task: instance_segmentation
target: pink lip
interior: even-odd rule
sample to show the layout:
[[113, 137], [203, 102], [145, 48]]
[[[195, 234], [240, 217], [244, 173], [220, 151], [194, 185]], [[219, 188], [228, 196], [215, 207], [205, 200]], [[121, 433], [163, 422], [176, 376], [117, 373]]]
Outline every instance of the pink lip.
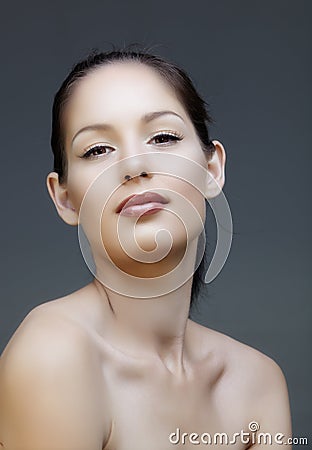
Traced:
[[[116, 209], [116, 213], [120, 213], [123, 215], [128, 215], [130, 216], [137, 215], [135, 210], [142, 211], [150, 212], [161, 209], [163, 204], [167, 204], [168, 202], [164, 197], [157, 193], [153, 192], [146, 192], [141, 194], [134, 194], [129, 196], [120, 203]], [[147, 208], [141, 207], [143, 208], [131, 208], [139, 205], [143, 205]]]

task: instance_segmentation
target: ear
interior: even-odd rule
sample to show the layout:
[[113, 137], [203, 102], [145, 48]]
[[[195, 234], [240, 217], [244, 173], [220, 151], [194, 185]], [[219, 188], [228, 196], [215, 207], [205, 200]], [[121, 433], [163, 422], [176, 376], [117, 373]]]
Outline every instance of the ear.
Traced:
[[52, 172], [48, 174], [46, 181], [48, 191], [60, 217], [68, 224], [73, 226], [78, 224], [78, 215], [69, 198], [67, 189], [66, 184], [59, 184], [59, 177], [56, 172]]
[[207, 161], [207, 169], [206, 194], [207, 199], [215, 197], [219, 194], [222, 189], [224, 185], [225, 179], [225, 168], [226, 154], [223, 146], [218, 140], [212, 140], [215, 150], [212, 155]]

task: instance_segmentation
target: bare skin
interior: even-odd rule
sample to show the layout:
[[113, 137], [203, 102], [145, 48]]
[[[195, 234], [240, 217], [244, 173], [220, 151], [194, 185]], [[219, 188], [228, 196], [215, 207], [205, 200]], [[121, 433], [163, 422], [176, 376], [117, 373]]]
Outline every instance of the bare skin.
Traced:
[[[163, 355], [143, 345], [129, 345], [129, 341], [106, 332], [114, 321], [109, 305], [102, 302], [96, 282], [68, 296], [39, 306], [29, 314], [20, 326], [1, 357], [1, 382], [2, 390], [1, 434], [5, 449], [14, 450], [60, 449], [65, 450], [83, 449], [128, 450], [133, 449], [165, 450], [170, 449], [169, 435], [178, 428], [183, 432], [207, 433], [226, 432], [231, 440], [236, 432], [249, 431], [248, 424], [252, 421], [257, 421], [262, 432], [290, 434], [289, 408], [285, 380], [278, 366], [270, 359], [259, 352], [224, 335], [188, 320], [183, 339], [176, 339], [168, 353]], [[237, 436], [237, 443], [229, 447], [236, 449], [250, 448], [250, 444], [243, 444]], [[175, 448], [193, 448], [189, 441], [183, 446], [181, 437]], [[182, 355], [179, 364], [171, 360], [178, 355]], [[257, 449], [268, 447], [253, 445]], [[202, 443], [198, 448], [208, 448]], [[13, 429], [19, 429], [18, 436]]]
[[[141, 284], [137, 283], [137, 295], [126, 296], [128, 282], [112, 270], [122, 291], [116, 292], [95, 278], [92, 283], [68, 296], [42, 304], [29, 313], [13, 336], [0, 358], [0, 441], [5, 450], [165, 450], [172, 448], [207, 448], [207, 443], [200, 441], [202, 434], [227, 433], [230, 441], [235, 433], [248, 432], [249, 423], [256, 420], [262, 432], [290, 436], [291, 430], [287, 387], [281, 370], [271, 359], [225, 335], [201, 326], [188, 319], [192, 278], [162, 295], [144, 299], [140, 295]], [[123, 252], [116, 237], [116, 205], [130, 194], [161, 187], [168, 189], [170, 209], [174, 210], [176, 203], [171, 191], [191, 200], [199, 215], [205, 217], [200, 196], [182, 181], [173, 177], [160, 177], [149, 167], [153, 175], [148, 178], [138, 178], [138, 173], [147, 169], [142, 161], [127, 159], [128, 155], [155, 151], [149, 135], [157, 129], [183, 131], [184, 139], [179, 146], [170, 147], [171, 153], [176, 150], [207, 169], [223, 187], [225, 154], [222, 144], [215, 140], [216, 153], [209, 161], [203, 154], [194, 129], [181, 104], [168, 87], [149, 69], [123, 63], [103, 68], [85, 79], [77, 89], [66, 111], [66, 145], [68, 161], [68, 181], [63, 185], [59, 185], [57, 173], [50, 173], [47, 180], [49, 192], [60, 216], [70, 225], [77, 225], [82, 202], [90, 185], [101, 171], [117, 160], [126, 160], [125, 173], [111, 172], [111, 183], [128, 173], [133, 177], [108, 202], [104, 214], [103, 243], [122, 268], [127, 268], [140, 277], [150, 277], [150, 265], [136, 262]], [[185, 245], [185, 235], [174, 215], [161, 211], [143, 220], [138, 228], [137, 237], [143, 249], [149, 251], [155, 232], [160, 226], [173, 231], [173, 251], [158, 262], [153, 263], [153, 273], [164, 274], [178, 262]], [[91, 225], [90, 237], [99, 273], [105, 274], [111, 267], [92, 235], [92, 224], [96, 223], [91, 203], [104, 193], [99, 189], [88, 197], [88, 219]], [[109, 154], [92, 161], [80, 158], [87, 145], [101, 141], [109, 143], [113, 149]], [[93, 123], [108, 122], [116, 127], [108, 131], [89, 131], [80, 136], [70, 150], [71, 138], [89, 122]], [[198, 228], [195, 222], [189, 225], [188, 234], [191, 243], [186, 265], [194, 266]], [[152, 124], [143, 125], [141, 119], [147, 112], [170, 110], [181, 115], [181, 120], [167, 114]], [[234, 449], [264, 449], [266, 445], [245, 441], [237, 435], [234, 443], [228, 445]], [[213, 184], [206, 184], [205, 197], [213, 197], [218, 194]], [[169, 288], [177, 281], [170, 275], [165, 280]], [[213, 448], [224, 448], [224, 444], [217, 443]], [[273, 442], [269, 449], [281, 448]]]

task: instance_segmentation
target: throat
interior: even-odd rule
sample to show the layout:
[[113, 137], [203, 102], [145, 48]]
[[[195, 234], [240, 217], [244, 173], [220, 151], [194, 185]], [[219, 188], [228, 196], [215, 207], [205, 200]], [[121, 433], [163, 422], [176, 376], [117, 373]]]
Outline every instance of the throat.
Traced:
[[95, 279], [94, 283], [98, 291], [99, 301], [103, 302], [105, 310], [105, 335], [112, 339], [119, 348], [123, 348], [126, 353], [155, 357], [161, 360], [169, 370], [182, 366], [187, 336], [187, 328], [192, 281], [191, 279], [178, 289], [166, 295], [146, 299], [125, 297], [106, 288]]

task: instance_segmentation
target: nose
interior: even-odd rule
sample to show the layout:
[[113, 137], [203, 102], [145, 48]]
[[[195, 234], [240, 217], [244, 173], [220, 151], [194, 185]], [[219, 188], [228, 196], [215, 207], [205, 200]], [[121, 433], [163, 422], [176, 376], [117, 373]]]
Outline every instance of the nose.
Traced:
[[148, 159], [146, 154], [141, 154], [137, 155], [134, 155], [126, 158], [121, 161], [120, 169], [120, 173], [121, 183], [132, 180], [138, 182], [142, 178], [146, 178], [151, 177], [151, 172], [148, 167]]

